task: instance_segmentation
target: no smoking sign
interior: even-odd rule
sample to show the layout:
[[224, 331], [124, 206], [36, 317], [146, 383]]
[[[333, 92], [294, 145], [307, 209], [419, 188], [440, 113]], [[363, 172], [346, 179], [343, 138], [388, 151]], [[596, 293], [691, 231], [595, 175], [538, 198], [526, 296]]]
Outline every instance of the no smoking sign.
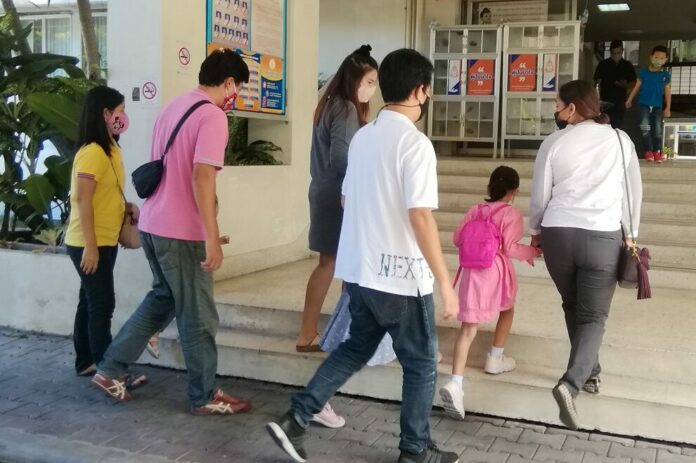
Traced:
[[188, 48], [186, 47], [181, 47], [179, 50], [178, 54], [178, 58], [180, 65], [186, 67], [190, 64], [191, 58], [191, 54]]
[[156, 97], [157, 93], [157, 88], [156, 86], [153, 82], [149, 81], [145, 83], [144, 83], [142, 87], [142, 91], [143, 97], [147, 100], [152, 100]]

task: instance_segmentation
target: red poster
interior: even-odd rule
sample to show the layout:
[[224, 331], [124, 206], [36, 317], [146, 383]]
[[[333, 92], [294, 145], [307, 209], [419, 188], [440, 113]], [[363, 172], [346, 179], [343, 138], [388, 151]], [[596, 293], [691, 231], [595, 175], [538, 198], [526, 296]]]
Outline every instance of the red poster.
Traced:
[[509, 85], [508, 90], [511, 92], [532, 92], [536, 91], [537, 77], [537, 54], [510, 54], [509, 73]]
[[495, 60], [491, 59], [469, 59], [467, 65], [467, 95], [480, 96], [494, 95], [495, 77]]

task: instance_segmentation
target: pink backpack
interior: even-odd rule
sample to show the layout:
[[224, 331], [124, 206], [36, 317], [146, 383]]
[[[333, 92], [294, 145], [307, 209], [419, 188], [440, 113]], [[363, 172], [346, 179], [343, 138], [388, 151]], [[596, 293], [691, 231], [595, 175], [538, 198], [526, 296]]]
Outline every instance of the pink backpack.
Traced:
[[472, 269], [490, 268], [501, 245], [501, 231], [492, 221], [492, 215], [510, 205], [506, 204], [494, 209], [489, 204], [479, 204], [472, 219], [464, 224], [454, 234], [454, 244], [459, 248], [459, 259], [460, 267]]

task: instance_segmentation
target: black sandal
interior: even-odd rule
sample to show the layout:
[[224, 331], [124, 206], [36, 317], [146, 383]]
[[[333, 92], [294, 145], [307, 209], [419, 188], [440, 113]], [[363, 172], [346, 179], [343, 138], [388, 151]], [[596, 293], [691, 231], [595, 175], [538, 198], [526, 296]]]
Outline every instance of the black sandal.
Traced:
[[582, 387], [583, 391], [587, 392], [591, 394], [598, 394], [600, 391], [600, 387], [601, 381], [599, 376], [591, 376]]

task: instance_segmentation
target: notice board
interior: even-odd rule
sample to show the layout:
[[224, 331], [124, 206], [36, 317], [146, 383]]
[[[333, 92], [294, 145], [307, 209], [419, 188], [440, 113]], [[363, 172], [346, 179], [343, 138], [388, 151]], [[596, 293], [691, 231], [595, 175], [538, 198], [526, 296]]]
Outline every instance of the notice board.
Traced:
[[234, 110], [258, 113], [284, 115], [286, 110], [286, 0], [207, 0], [207, 31], [206, 40], [208, 53], [217, 48], [230, 48], [242, 57], [249, 67], [250, 75], [249, 82], [241, 87], [235, 103]]

